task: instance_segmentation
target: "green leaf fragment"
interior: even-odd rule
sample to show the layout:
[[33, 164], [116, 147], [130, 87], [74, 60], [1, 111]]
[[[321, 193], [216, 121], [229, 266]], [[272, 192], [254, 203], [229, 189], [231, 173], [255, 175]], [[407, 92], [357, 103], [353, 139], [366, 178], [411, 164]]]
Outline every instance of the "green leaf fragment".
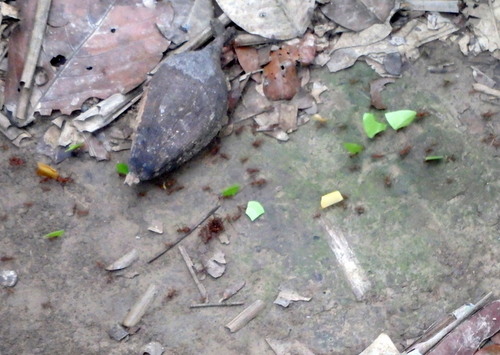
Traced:
[[265, 213], [265, 211], [262, 205], [257, 201], [249, 201], [245, 212], [248, 217], [249, 217], [251, 221], [253, 221]]
[[116, 170], [118, 174], [123, 175], [127, 175], [129, 172], [129, 168], [127, 164], [123, 163], [117, 163], [116, 166]]
[[357, 154], [363, 151], [364, 149], [365, 148], [361, 145], [356, 143], [348, 142], [344, 142], [343, 145], [346, 150], [350, 153], [353, 154]]
[[63, 236], [63, 234], [66, 232], [63, 230], [58, 230], [49, 233], [43, 236], [44, 239], [48, 239], [55, 238]]
[[82, 141], [81, 143], [73, 144], [68, 147], [65, 151], [66, 152], [70, 152], [78, 149], [82, 147], [84, 144]]
[[398, 130], [407, 126], [413, 122], [416, 117], [417, 112], [412, 110], [398, 110], [400, 111], [386, 112], [385, 115], [386, 119], [390, 125], [394, 130]]
[[437, 161], [441, 160], [445, 158], [443, 155], [435, 155], [431, 156], [426, 156], [424, 160], [424, 161], [429, 162], [433, 161]]
[[239, 184], [235, 184], [233, 185], [232, 185], [222, 191], [221, 194], [224, 197], [230, 197], [235, 195], [239, 192], [240, 188], [240, 186]]
[[372, 138], [377, 134], [386, 130], [387, 128], [387, 124], [377, 121], [374, 114], [370, 113], [365, 113], [363, 116], [363, 125], [365, 132], [369, 138]]

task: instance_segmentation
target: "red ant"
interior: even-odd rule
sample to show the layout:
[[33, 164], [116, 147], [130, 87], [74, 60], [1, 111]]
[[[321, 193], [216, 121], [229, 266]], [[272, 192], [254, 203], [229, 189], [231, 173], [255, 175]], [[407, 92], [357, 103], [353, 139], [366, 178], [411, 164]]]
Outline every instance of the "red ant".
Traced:
[[177, 229], [178, 234], [179, 233], [183, 233], [185, 234], [190, 232], [191, 230], [191, 228], [186, 226], [184, 226]]
[[252, 145], [254, 148], [258, 148], [263, 144], [263, 140], [262, 139], [259, 139], [255, 140], [252, 144]]
[[262, 178], [255, 180], [250, 183], [252, 187], [253, 186], [260, 187], [265, 185], [267, 182], [267, 180], [263, 178]]
[[405, 158], [410, 152], [412, 148], [412, 146], [411, 145], [407, 145], [407, 146], [400, 150], [399, 153], [399, 154], [401, 158]]

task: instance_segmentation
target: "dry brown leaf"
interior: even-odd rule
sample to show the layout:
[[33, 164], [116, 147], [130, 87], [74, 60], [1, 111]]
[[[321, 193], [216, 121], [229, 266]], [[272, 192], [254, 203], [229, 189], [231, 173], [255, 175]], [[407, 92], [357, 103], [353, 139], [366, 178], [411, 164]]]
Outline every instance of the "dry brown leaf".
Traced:
[[[53, 0], [38, 66], [47, 76], [47, 82], [39, 86], [34, 86], [31, 99], [32, 110], [48, 116], [55, 109], [67, 114], [79, 109], [84, 101], [90, 97], [105, 98], [117, 92], [126, 93], [144, 81], [147, 72], [158, 63], [170, 42], [161, 35], [157, 28], [157, 23], [168, 24], [173, 20], [173, 10], [168, 2], [156, 2], [156, 8], [148, 8], [133, 0], [113, 1], [69, 0]], [[9, 45], [9, 67], [6, 85], [6, 108], [15, 113], [18, 97], [19, 79], [23, 69], [25, 56], [33, 22], [33, 15], [37, 2], [33, 0], [21, 1], [21, 24], [12, 35]]]
[[310, 22], [315, 4], [315, 0], [290, 0], [286, 1], [270, 0], [249, 0], [245, 1], [221, 0], [217, 0], [218, 4], [231, 20], [249, 33], [256, 34], [268, 38], [284, 40], [300, 36], [305, 32]]
[[253, 47], [236, 47], [235, 50], [238, 60], [238, 61], [245, 72], [249, 73], [255, 71], [259, 69], [259, 57], [257, 49]]
[[373, 24], [386, 22], [385, 21], [394, 7], [394, 0], [336, 0], [338, 1], [333, 1], [326, 5], [321, 9], [326, 16], [338, 24], [353, 31], [360, 31], [371, 26]]
[[264, 67], [264, 94], [271, 100], [289, 100], [293, 98], [300, 88], [300, 80], [297, 75], [296, 65], [295, 60], [291, 57], [289, 52], [285, 48], [271, 53], [271, 62]]

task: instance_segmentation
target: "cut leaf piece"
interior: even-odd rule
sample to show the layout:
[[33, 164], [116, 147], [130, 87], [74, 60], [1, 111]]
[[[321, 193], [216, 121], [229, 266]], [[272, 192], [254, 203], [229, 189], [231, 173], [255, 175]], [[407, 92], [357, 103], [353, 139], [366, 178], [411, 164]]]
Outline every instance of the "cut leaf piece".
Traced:
[[43, 236], [43, 238], [48, 239], [50, 239], [60, 237], [64, 235], [65, 231], [63, 230], [59, 230], [51, 232]]
[[324, 208], [328, 207], [332, 205], [342, 201], [344, 198], [340, 192], [338, 191], [334, 191], [330, 193], [322, 196], [321, 199], [321, 207]]
[[129, 169], [127, 164], [123, 163], [117, 163], [116, 166], [116, 170], [118, 174], [123, 175], [127, 175], [129, 173]]
[[387, 112], [385, 115], [386, 119], [391, 126], [394, 130], [398, 130], [402, 128], [407, 126], [413, 122], [416, 117], [417, 112], [412, 110], [398, 110], [400, 111]]
[[82, 147], [84, 144], [82, 141], [81, 143], [73, 144], [68, 147], [65, 151], [66, 152], [70, 152], [78, 149]]
[[429, 162], [443, 160], [444, 158], [444, 156], [442, 155], [434, 155], [432, 156], [426, 156], [424, 160], [425, 162]]
[[233, 185], [232, 185], [222, 191], [221, 194], [224, 197], [231, 197], [235, 195], [239, 192], [240, 188], [240, 186], [239, 184], [235, 184]]
[[248, 217], [253, 221], [265, 213], [265, 211], [263, 207], [259, 202], [255, 201], [249, 201], [245, 212]]
[[363, 125], [365, 132], [369, 138], [372, 138], [377, 134], [386, 130], [387, 128], [387, 124], [377, 121], [374, 114], [370, 113], [365, 113], [363, 116]]
[[50, 177], [48, 178], [57, 179], [59, 176], [59, 172], [58, 174], [57, 170], [46, 164], [38, 162], [37, 165], [37, 174], [41, 176]]
[[346, 150], [350, 153], [354, 155], [359, 153], [363, 151], [364, 150], [364, 146], [361, 145], [356, 143], [348, 142], [344, 142], [343, 145]]

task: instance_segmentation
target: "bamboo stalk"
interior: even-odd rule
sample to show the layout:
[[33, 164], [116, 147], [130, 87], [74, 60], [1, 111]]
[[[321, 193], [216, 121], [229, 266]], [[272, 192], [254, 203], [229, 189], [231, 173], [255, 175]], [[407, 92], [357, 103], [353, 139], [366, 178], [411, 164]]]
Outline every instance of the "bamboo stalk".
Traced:
[[136, 325], [140, 320], [145, 313], [147, 309], [153, 301], [158, 292], [157, 285], [151, 284], [146, 291], [137, 301], [130, 310], [124, 319], [122, 323], [125, 326], [130, 328]]
[[257, 316], [265, 307], [265, 303], [261, 300], [257, 300], [239, 314], [231, 321], [224, 327], [228, 328], [232, 332], [236, 332], [245, 326], [249, 322]]

